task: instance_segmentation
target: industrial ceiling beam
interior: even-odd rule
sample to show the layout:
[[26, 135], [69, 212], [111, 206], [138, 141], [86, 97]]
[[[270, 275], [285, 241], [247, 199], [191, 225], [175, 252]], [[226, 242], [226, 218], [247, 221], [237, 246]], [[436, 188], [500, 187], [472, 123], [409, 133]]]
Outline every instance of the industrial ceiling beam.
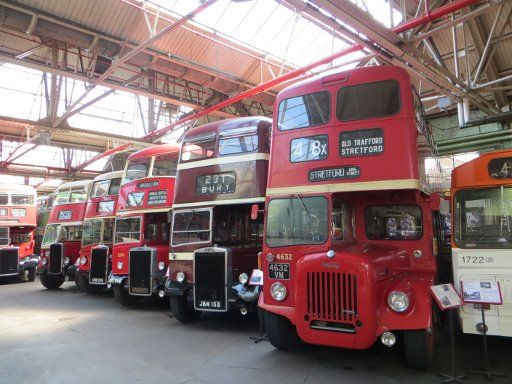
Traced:
[[132, 143], [126, 143], [111, 149], [103, 152], [80, 164], [71, 168], [68, 172], [73, 173], [84, 169], [88, 166], [105, 157], [118, 153], [128, 150], [132, 145]]
[[106, 79], [121, 65], [135, 56], [140, 52], [153, 43], [173, 30], [174, 30], [190, 20], [204, 10], [218, 1], [219, 0], [207, 0], [183, 17], [166, 27], [156, 34], [147, 39], [112, 63], [106, 70], [105, 72], [92, 82], [84, 93], [66, 109], [66, 110], [55, 122], [54, 126], [59, 126], [69, 115], [76, 106], [89, 95], [92, 90], [98, 85], [103, 84]]

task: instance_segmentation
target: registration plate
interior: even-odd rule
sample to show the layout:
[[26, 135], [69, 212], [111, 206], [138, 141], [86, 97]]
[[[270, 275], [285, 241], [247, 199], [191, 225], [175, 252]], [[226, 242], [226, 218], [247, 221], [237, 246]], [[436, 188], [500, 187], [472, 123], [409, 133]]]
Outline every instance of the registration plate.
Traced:
[[290, 264], [286, 263], [269, 263], [268, 271], [270, 280], [271, 279], [280, 279], [289, 280], [290, 276]]
[[218, 300], [199, 300], [197, 307], [199, 308], [208, 309], [221, 309], [223, 308], [222, 303], [222, 301]]

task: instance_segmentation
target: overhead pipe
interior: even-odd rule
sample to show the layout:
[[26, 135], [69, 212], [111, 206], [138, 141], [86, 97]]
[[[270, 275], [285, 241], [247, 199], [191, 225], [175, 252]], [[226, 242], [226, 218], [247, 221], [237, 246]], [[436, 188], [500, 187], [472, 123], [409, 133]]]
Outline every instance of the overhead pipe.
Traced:
[[461, 149], [462, 150], [473, 149], [478, 146], [486, 144], [497, 144], [512, 141], [512, 136], [510, 137], [504, 137], [492, 138], [477, 140], [473, 140], [468, 143], [462, 143], [454, 145], [446, 146], [437, 149], [441, 155], [443, 155], [452, 151]]
[[485, 133], [479, 133], [478, 135], [474, 135], [445, 140], [441, 141], [437, 141], [436, 144], [439, 149], [453, 145], [465, 143], [466, 145], [468, 140], [473, 140], [476, 136], [479, 139], [485, 139], [493, 137], [497, 137], [510, 135], [512, 138], [512, 128], [507, 130], [502, 130]]
[[[208, 108], [191, 114], [165, 127], [150, 133], [141, 138], [145, 140], [154, 140], [168, 132], [174, 128], [183, 124], [188, 121], [197, 119], [210, 113], [251, 96], [265, 91], [272, 87], [300, 76], [306, 72], [314, 68], [328, 63], [334, 60], [365, 48], [359, 44], [354, 44], [339, 52], [312, 63], [304, 67], [300, 67], [281, 76], [254, 87], [224, 101]], [[423, 15], [408, 21], [393, 28], [392, 31], [396, 33], [400, 33], [405, 31], [427, 23], [456, 11], [479, 1], [480, 0], [458, 0], [434, 10], [430, 11], [428, 15]]]
[[507, 122], [512, 120], [512, 110], [507, 112], [501, 113], [493, 115], [480, 117], [481, 118], [476, 118], [471, 120], [467, 120], [464, 125], [459, 128], [467, 128], [475, 126], [494, 123], [501, 122]]
[[82, 163], [70, 169], [69, 172], [75, 172], [85, 168], [100, 159], [122, 151], [126, 150], [132, 146], [132, 143], [126, 143], [124, 144], [116, 147], [101, 153]]

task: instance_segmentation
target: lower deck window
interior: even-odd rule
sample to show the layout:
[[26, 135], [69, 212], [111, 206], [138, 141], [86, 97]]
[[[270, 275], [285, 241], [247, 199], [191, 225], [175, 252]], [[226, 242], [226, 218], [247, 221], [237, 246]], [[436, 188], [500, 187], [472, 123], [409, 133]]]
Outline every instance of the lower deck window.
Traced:
[[421, 238], [423, 234], [421, 208], [415, 205], [388, 205], [384, 206], [372, 206], [365, 209], [365, 218], [366, 234], [369, 240], [417, 240]]
[[138, 216], [137, 218], [120, 218], [116, 219], [115, 234], [115, 243], [132, 242], [140, 242], [140, 234], [141, 220]]
[[195, 243], [209, 242], [211, 234], [211, 210], [196, 210], [192, 211], [174, 211], [173, 215], [172, 238], [172, 245], [181, 245]]

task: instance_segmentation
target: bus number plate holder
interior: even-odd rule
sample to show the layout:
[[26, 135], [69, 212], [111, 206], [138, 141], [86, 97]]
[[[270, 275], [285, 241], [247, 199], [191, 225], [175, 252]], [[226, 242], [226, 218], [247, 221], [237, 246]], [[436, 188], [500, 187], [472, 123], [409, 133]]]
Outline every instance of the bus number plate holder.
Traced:
[[271, 279], [278, 279], [289, 280], [290, 278], [290, 264], [288, 263], [269, 263], [268, 270], [270, 280]]

